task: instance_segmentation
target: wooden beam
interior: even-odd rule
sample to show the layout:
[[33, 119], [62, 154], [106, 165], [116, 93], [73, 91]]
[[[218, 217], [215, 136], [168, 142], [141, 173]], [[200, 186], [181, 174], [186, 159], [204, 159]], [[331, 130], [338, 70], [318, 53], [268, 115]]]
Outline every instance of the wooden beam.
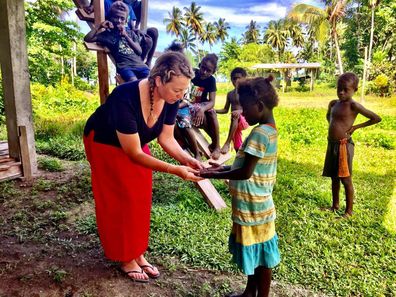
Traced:
[[310, 90], [312, 93], [314, 86], [314, 76], [315, 72], [314, 74], [314, 69], [311, 69], [310, 74], [311, 75], [310, 82]]
[[[98, 51], [97, 54], [98, 73], [100, 101], [102, 105], [106, 100], [109, 94], [109, 76], [108, 69], [107, 54], [103, 51]], [[97, 27], [105, 20], [104, 9], [104, 0], [94, 0], [94, 4], [95, 26]]]
[[203, 196], [206, 202], [213, 208], [218, 211], [219, 211], [227, 207], [226, 204], [209, 179], [205, 179], [203, 180], [195, 183], [196, 186]]
[[141, 17], [140, 28], [142, 31], [146, 31], [147, 29], [148, 11], [148, 0], [141, 0]]
[[10, 157], [19, 160], [20, 158], [20, 147], [18, 126], [26, 126], [26, 141], [24, 149], [26, 150], [29, 156], [29, 164], [24, 164], [24, 166], [30, 166], [30, 171], [34, 174], [37, 170], [37, 165], [34, 136], [32, 117], [32, 110], [29, 75], [27, 54], [26, 41], [25, 17], [24, 0], [0, 0], [0, 38], [0, 59], [3, 81], [3, 85], [7, 132], [9, 153]]

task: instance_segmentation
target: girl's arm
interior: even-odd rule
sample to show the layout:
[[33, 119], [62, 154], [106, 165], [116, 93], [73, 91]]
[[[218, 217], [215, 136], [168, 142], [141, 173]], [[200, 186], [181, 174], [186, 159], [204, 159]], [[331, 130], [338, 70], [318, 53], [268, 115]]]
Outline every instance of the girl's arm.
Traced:
[[103, 31], [102, 29], [113, 29], [114, 26], [113, 25], [110, 21], [105, 21], [101, 23], [97, 29], [93, 28], [84, 38], [84, 41], [89, 42], [96, 42], [97, 38], [97, 35]]
[[141, 150], [140, 139], [138, 133], [132, 134], [124, 134], [117, 131], [117, 135], [123, 150], [133, 162], [156, 171], [171, 173], [176, 175], [180, 177], [185, 180], [196, 181], [202, 180], [193, 174], [198, 172], [190, 167], [185, 166], [181, 166], [173, 165], [157, 159], [143, 152], [142, 148]]
[[352, 107], [356, 112], [361, 114], [370, 120], [367, 121], [353, 126], [346, 132], [350, 135], [357, 129], [372, 125], [378, 123], [382, 120], [380, 116], [373, 112], [367, 109], [360, 104], [356, 102], [354, 102], [352, 106]]
[[199, 176], [206, 178], [222, 179], [241, 180], [249, 179], [253, 173], [255, 167], [259, 159], [258, 157], [245, 153], [245, 158], [242, 167], [236, 168], [231, 170], [222, 166], [216, 170], [210, 169], [204, 169], [200, 171]]
[[174, 125], [168, 125], [164, 124], [162, 131], [158, 138], [158, 142], [165, 152], [182, 164], [197, 169], [201, 169], [203, 168], [201, 163], [192, 157], [182, 149], [174, 137]]
[[208, 102], [200, 103], [198, 105], [199, 107], [195, 113], [192, 119], [193, 124], [196, 126], [201, 126], [204, 120], [205, 115], [205, 111], [209, 110], [214, 107], [215, 101], [216, 93], [215, 91], [209, 93], [209, 100]]

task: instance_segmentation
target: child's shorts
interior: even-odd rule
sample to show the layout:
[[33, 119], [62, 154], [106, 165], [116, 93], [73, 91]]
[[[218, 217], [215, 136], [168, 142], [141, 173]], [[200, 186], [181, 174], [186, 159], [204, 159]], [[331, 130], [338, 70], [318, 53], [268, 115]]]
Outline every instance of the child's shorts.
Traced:
[[138, 79], [140, 79], [148, 77], [150, 71], [148, 67], [140, 67], [138, 68], [128, 68], [118, 69], [117, 71], [121, 76], [124, 81], [127, 82], [131, 80], [131, 78], [135, 77]]
[[[328, 140], [328, 144], [326, 154], [323, 172], [322, 175], [326, 177], [339, 177], [339, 158], [340, 142], [338, 141]], [[347, 151], [347, 162], [350, 175], [352, 175], [352, 163], [354, 155], [354, 143], [352, 139], [353, 138], [349, 138], [346, 145]]]
[[184, 107], [180, 108], [179, 107], [176, 118], [176, 122], [179, 128], [190, 128], [192, 127], [191, 122], [191, 114], [189, 105]]
[[278, 265], [280, 262], [280, 255], [278, 247], [278, 238], [275, 229], [275, 222], [273, 221], [268, 223], [254, 226], [243, 226], [233, 222], [232, 230], [229, 239], [229, 252], [233, 255], [232, 259], [242, 271], [246, 275], [253, 275], [256, 268], [260, 266], [271, 269]]

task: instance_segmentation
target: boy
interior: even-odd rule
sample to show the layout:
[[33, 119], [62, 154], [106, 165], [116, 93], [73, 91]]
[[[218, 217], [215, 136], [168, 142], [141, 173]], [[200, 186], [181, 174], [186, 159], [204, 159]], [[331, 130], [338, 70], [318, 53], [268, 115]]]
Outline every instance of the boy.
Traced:
[[142, 59], [142, 48], [139, 43], [139, 37], [133, 31], [125, 28], [129, 12], [128, 6], [121, 1], [116, 1], [111, 6], [108, 15], [109, 19], [100, 24], [99, 29], [94, 29], [85, 36], [84, 40], [88, 42], [98, 42], [109, 48], [110, 51], [115, 61], [117, 70], [121, 77], [125, 81], [133, 81], [142, 78], [148, 77], [149, 73], [149, 69]]
[[[372, 111], [368, 110], [351, 98], [357, 90], [359, 79], [354, 73], [345, 73], [338, 78], [337, 90], [338, 100], [332, 100], [329, 104], [326, 118], [329, 123], [328, 138], [328, 144], [323, 172], [323, 176], [331, 177], [332, 181], [332, 206], [330, 210], [335, 211], [339, 209], [339, 199], [340, 183], [342, 183], [345, 189], [346, 201], [346, 208], [344, 217], [348, 217], [352, 215], [353, 211], [353, 204], [354, 192], [351, 175], [352, 173], [352, 162], [354, 151], [354, 144], [351, 137], [352, 133], [357, 129], [372, 125], [381, 121], [380, 117]], [[358, 113], [370, 119], [362, 124], [353, 125]]]
[[239, 102], [238, 95], [236, 91], [236, 87], [238, 80], [246, 78], [247, 74], [245, 70], [240, 67], [235, 67], [231, 72], [231, 81], [235, 89], [227, 93], [225, 105], [223, 109], [216, 110], [216, 112], [220, 114], [227, 114], [231, 104], [231, 120], [229, 132], [228, 136], [226, 141], [221, 149], [221, 153], [225, 154], [229, 151], [230, 147], [231, 139], [233, 142], [234, 148], [237, 152], [242, 144], [242, 131], [248, 128], [249, 126], [245, 119], [242, 115], [242, 108]]

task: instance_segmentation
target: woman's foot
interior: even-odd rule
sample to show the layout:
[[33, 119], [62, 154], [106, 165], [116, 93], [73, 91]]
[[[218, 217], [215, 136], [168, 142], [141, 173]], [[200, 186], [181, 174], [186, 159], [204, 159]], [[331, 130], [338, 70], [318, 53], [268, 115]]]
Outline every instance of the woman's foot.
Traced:
[[149, 277], [144, 271], [137, 263], [135, 260], [133, 260], [129, 262], [124, 262], [121, 267], [121, 270], [132, 280], [138, 282], [148, 282], [149, 278]]
[[152, 265], [145, 259], [143, 255], [142, 255], [136, 259], [135, 258], [136, 262], [145, 273], [148, 277], [153, 278], [158, 278], [160, 275], [160, 273], [156, 267]]

